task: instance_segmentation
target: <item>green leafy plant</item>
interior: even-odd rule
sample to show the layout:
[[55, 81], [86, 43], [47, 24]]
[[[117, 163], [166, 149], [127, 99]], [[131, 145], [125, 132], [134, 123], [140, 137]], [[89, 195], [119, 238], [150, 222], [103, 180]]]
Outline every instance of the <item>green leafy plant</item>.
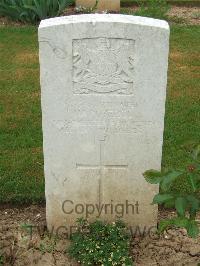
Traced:
[[160, 19], [166, 19], [167, 15], [166, 15], [170, 8], [166, 0], [152, 0], [144, 1], [138, 0], [137, 3], [139, 7], [139, 8], [135, 13], [135, 15], [149, 17]]
[[[162, 232], [171, 226], [180, 227], [186, 228], [189, 236], [192, 237], [197, 237], [199, 233], [199, 227], [195, 217], [200, 210], [200, 201], [199, 197], [200, 185], [200, 163], [199, 159], [200, 151], [200, 145], [198, 145], [192, 153], [194, 163], [188, 166], [183, 170], [173, 170], [165, 172], [161, 172], [154, 170], [149, 170], [144, 173], [145, 180], [152, 184], [159, 184], [161, 192], [155, 196], [153, 200], [153, 204], [164, 204], [165, 207], [174, 207], [177, 213], [177, 217], [161, 221], [158, 228], [158, 232]], [[187, 179], [191, 186], [191, 192], [179, 191], [173, 191], [172, 187], [177, 178], [181, 178], [179, 177], [183, 177]]]
[[69, 249], [69, 253], [71, 257], [75, 258], [82, 265], [107, 265], [105, 266], [120, 265], [129, 266], [133, 265], [132, 259], [129, 255], [129, 250], [130, 238], [128, 234], [125, 226], [123, 222], [119, 221], [115, 223], [109, 224], [104, 223], [100, 221], [96, 221], [90, 224], [87, 220], [81, 218], [78, 221], [78, 225], [77, 230], [72, 236], [72, 243]]
[[57, 239], [55, 237], [51, 237], [50, 239], [50, 237], [46, 235], [42, 240], [40, 244], [39, 249], [42, 253], [43, 254], [47, 253], [51, 253], [55, 251], [56, 243]]
[[61, 14], [65, 8], [73, 3], [73, 0], [1, 0], [0, 5], [0, 14], [1, 16], [5, 16], [11, 18], [12, 20], [31, 23], [35, 23], [43, 19], [57, 16]]

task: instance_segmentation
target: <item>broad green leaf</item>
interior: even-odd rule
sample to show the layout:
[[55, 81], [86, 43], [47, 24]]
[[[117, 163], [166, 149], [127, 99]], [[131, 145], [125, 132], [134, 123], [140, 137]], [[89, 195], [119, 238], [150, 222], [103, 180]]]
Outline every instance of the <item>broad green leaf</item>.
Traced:
[[183, 228], [187, 228], [189, 221], [190, 220], [186, 217], [178, 217], [171, 219], [173, 220], [173, 224], [178, 227]]
[[159, 171], [153, 170], [149, 170], [147, 171], [142, 175], [145, 177], [146, 181], [152, 184], [156, 184], [160, 183], [160, 182], [162, 179], [162, 173]]
[[169, 194], [157, 194], [153, 199], [153, 204], [161, 204], [173, 199], [174, 197], [173, 195]]
[[193, 175], [189, 173], [188, 174], [187, 176], [192, 188], [193, 192], [195, 192], [197, 188], [196, 185], [195, 179]]
[[183, 216], [184, 216], [186, 211], [187, 205], [187, 201], [186, 199], [182, 197], [178, 197], [175, 201], [175, 207], [177, 211], [178, 215]]
[[168, 201], [164, 203], [164, 207], [167, 208], [174, 208], [175, 206], [175, 199], [174, 198], [170, 200], [168, 200]]
[[181, 171], [170, 171], [172, 172], [168, 172], [163, 178], [163, 179], [160, 184], [161, 188], [161, 190], [166, 192], [167, 191], [169, 190], [173, 183], [177, 178], [183, 174], [183, 172]]
[[194, 209], [199, 210], [200, 208], [200, 202], [199, 198], [198, 198], [193, 195], [188, 195], [187, 198], [188, 201]]

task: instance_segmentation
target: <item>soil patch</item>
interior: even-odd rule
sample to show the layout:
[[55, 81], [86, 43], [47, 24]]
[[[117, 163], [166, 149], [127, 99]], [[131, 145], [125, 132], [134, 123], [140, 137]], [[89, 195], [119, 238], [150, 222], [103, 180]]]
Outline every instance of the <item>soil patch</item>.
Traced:
[[[46, 230], [45, 207], [43, 206], [32, 205], [28, 207], [10, 208], [7, 206], [0, 208], [0, 250], [3, 254], [4, 258], [4, 265], [14, 265], [18, 266], [33, 265], [41, 266], [60, 265], [68, 265], [75, 266], [79, 265], [68, 257], [66, 251], [69, 246], [70, 242], [68, 239], [60, 237], [56, 238], [50, 235]], [[152, 233], [145, 236], [138, 236], [133, 238], [131, 250], [136, 266], [141, 266], [166, 265], [170, 266], [175, 265], [192, 265], [196, 266], [200, 261], [200, 238], [194, 239], [187, 237], [185, 230], [181, 229], [175, 230], [173, 229], [160, 236], [152, 232]], [[160, 210], [159, 215], [159, 220], [167, 217], [171, 217], [176, 214], [172, 211]]]
[[[200, 7], [187, 7], [175, 6], [171, 6], [171, 8], [169, 12], [168, 11], [169, 20], [170, 22], [175, 23], [181, 24], [196, 25], [200, 25]], [[0, 26], [9, 26], [7, 25], [14, 26], [18, 26], [22, 27], [27, 25], [27, 24], [19, 22], [12, 21], [9, 19], [4, 17], [0, 17]], [[65, 10], [62, 15], [64, 16], [75, 15], [80, 15], [81, 13], [76, 12], [74, 7], [70, 7]], [[133, 14], [131, 13], [139, 8], [135, 6], [132, 7], [126, 8], [124, 8], [128, 11], [125, 12], [128, 14]], [[124, 13], [124, 12], [125, 11], [121, 12]], [[115, 13], [117, 12], [112, 12]]]
[[170, 10], [168, 14], [170, 17], [174, 18], [174, 21], [181, 22], [186, 23], [184, 24], [196, 25], [200, 25], [200, 7], [183, 7], [173, 6]]

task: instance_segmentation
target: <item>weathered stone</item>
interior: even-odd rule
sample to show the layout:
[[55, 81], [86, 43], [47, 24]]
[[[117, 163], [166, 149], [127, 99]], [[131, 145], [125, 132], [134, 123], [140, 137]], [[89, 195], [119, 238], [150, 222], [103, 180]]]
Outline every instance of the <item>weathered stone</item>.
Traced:
[[104, 15], [95, 14], [89, 15], [72, 16], [45, 20], [40, 23], [39, 31], [42, 102], [46, 191], [47, 220], [49, 228], [63, 226], [73, 225], [78, 217], [86, 217], [92, 220], [99, 218], [109, 221], [113, 221], [121, 217], [130, 225], [140, 226], [140, 232], [146, 231], [157, 224], [157, 207], [151, 204], [153, 196], [158, 192], [158, 186], [148, 184], [142, 174], [147, 169], [160, 169], [162, 150], [168, 59], [168, 50], [169, 28], [167, 22], [148, 18], [118, 15]]
[[[109, 0], [111, 1], [105, 0], [99, 0], [97, 6], [97, 10], [102, 11], [119, 11], [120, 9], [120, 0]], [[76, 7], [78, 7], [93, 8], [96, 4], [96, 0], [76, 0]]]

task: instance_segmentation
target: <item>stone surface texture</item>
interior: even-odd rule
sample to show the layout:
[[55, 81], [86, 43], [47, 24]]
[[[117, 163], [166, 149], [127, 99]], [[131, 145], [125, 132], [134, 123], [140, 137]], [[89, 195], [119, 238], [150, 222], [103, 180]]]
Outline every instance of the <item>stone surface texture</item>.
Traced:
[[[114, 11], [120, 11], [120, 0], [100, 0], [98, 1], [97, 10], [102, 11], [107, 11], [105, 10]], [[96, 0], [76, 0], [76, 7], [82, 7], [91, 8], [95, 6], [96, 2]]]
[[41, 22], [39, 29], [40, 61], [43, 124], [43, 138], [45, 169], [47, 218], [48, 228], [73, 225], [78, 217], [87, 217], [91, 220], [99, 218], [110, 222], [122, 217], [130, 226], [154, 226], [157, 222], [157, 207], [151, 204], [153, 196], [158, 192], [158, 186], [147, 184], [142, 174], [147, 169], [160, 169], [161, 165], [168, 61], [169, 35], [169, 27], [167, 22], [148, 18], [120, 15], [102, 14], [83, 15], [63, 17], [45, 20]]

